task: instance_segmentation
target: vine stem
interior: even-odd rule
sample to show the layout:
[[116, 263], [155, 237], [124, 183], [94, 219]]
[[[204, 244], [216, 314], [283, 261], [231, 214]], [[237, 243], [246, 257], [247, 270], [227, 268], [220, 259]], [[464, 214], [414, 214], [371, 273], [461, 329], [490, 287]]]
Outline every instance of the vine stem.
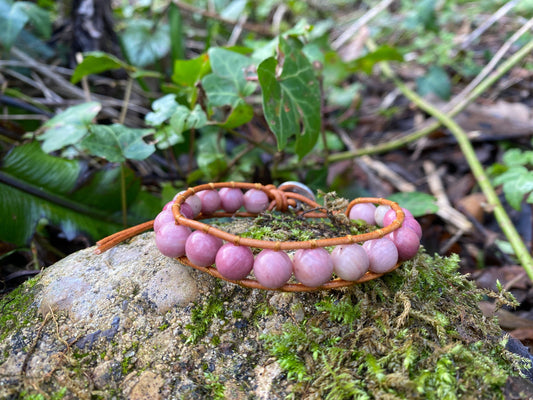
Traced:
[[381, 67], [384, 75], [391, 79], [402, 93], [418, 107], [434, 117], [452, 133], [456, 139], [465, 158], [468, 163], [473, 174], [477, 181], [494, 213], [496, 219], [500, 227], [512, 246], [515, 254], [525, 270], [530, 279], [533, 281], [533, 259], [502, 205], [481, 164], [477, 158], [472, 145], [463, 129], [448, 115], [444, 113], [426, 101], [400, 80], [386, 62], [382, 62]]

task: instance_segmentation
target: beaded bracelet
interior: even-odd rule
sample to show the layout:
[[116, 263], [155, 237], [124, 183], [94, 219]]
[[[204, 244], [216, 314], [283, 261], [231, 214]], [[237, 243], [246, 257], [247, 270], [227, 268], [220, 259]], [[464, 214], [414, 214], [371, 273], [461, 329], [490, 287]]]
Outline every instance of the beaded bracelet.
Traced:
[[[270, 290], [303, 292], [344, 287], [375, 279], [397, 268], [402, 262], [395, 262], [384, 271], [372, 271], [372, 266], [356, 279], [333, 278], [333, 271], [338, 276], [346, 263], [365, 263], [359, 259], [343, 258], [340, 253], [356, 254], [363, 258], [371, 257], [370, 243], [379, 246], [394, 243], [398, 248], [401, 237], [391, 236], [402, 227], [404, 220], [411, 225], [402, 233], [416, 237], [415, 246], [408, 256], [400, 257], [400, 261], [410, 258], [418, 251], [420, 227], [417, 222], [396, 203], [382, 198], [360, 198], [352, 200], [347, 206], [345, 214], [350, 217], [352, 208], [360, 204], [375, 204], [391, 207], [393, 220], [371, 232], [347, 236], [299, 241], [286, 241], [262, 240], [238, 236], [205, 223], [200, 220], [227, 217], [256, 217], [262, 212], [275, 210], [284, 213], [290, 211], [307, 218], [328, 218], [328, 213], [317, 211], [325, 209], [309, 196], [303, 195], [299, 187], [294, 184], [285, 184], [278, 187], [253, 183], [228, 182], [224, 183], [210, 183], [192, 187], [176, 195], [173, 201], [167, 205], [166, 217], [169, 218], [168, 207], [172, 216], [172, 224], [168, 221], [157, 228], [159, 215], [156, 219], [156, 243], [164, 254], [169, 252], [164, 238], [169, 232], [173, 232], [170, 255], [185, 264], [216, 277], [245, 287]], [[154, 226], [154, 220], [109, 236], [99, 242], [97, 252], [102, 252], [120, 242]], [[226, 204], [210, 200], [205, 196], [220, 197], [224, 190], [233, 190], [238, 198], [239, 192], [243, 198], [261, 195], [263, 200], [260, 207], [253, 203], [247, 204], [245, 199], [232, 205], [230, 210], [222, 210]], [[284, 251], [297, 250], [292, 260]], [[300, 283], [287, 283], [293, 274]], [[331, 254], [323, 248], [336, 246]], [[251, 248], [262, 250], [254, 257]], [[378, 240], [387, 236], [393, 240], [384, 240], [378, 245]], [[204, 200], [198, 204], [198, 195], [204, 195]], [[319, 270], [321, 278], [312, 275]], [[245, 211], [237, 211], [244, 205]], [[253, 271], [254, 277], [247, 276]], [[239, 277], [235, 278], [237, 269]]]

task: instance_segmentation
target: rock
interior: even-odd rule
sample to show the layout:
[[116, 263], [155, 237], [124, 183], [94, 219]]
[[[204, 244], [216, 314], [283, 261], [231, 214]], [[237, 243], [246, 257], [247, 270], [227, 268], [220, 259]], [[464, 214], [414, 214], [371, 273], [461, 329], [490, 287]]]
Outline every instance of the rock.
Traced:
[[458, 259], [432, 258], [423, 253], [384, 278], [342, 290], [308, 293], [284, 293], [248, 289], [215, 279], [159, 254], [154, 244], [153, 233], [145, 233], [100, 255], [94, 254], [94, 248], [83, 250], [62, 260], [0, 301], [0, 398], [15, 398], [20, 394], [46, 394], [67, 399], [113, 398], [144, 399], [219, 399], [283, 399], [290, 395], [312, 399], [365, 397], [372, 398], [427, 398], [438, 393], [450, 393], [459, 398], [499, 398], [509, 374], [514, 371], [505, 348], [497, 338], [503, 333], [491, 319], [485, 319], [476, 304], [482, 293], [456, 271]]

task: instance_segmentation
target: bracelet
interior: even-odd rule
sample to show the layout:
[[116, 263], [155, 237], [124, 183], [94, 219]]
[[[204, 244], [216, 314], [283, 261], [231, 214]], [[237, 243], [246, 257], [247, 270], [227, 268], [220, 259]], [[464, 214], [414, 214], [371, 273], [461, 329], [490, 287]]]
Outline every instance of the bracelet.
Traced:
[[[392, 201], [380, 198], [358, 198], [350, 201], [344, 213], [352, 219], [363, 209], [376, 210], [369, 224], [381, 226], [371, 232], [332, 238], [322, 238], [300, 241], [282, 241], [253, 239], [232, 234], [203, 222], [200, 220], [225, 217], [254, 218], [266, 211], [291, 212], [306, 218], [328, 218], [328, 214], [321, 205], [315, 202], [312, 194], [304, 195], [297, 183], [284, 184], [279, 187], [254, 183], [227, 182], [202, 184], [178, 193], [152, 223], [156, 232], [156, 245], [163, 254], [177, 259], [183, 263], [213, 276], [245, 287], [270, 290], [303, 292], [344, 287], [375, 279], [397, 268], [401, 262], [413, 257], [417, 252], [420, 245], [421, 227], [409, 212]], [[295, 250], [293, 259], [287, 254], [287, 250]], [[122, 239], [133, 232], [131, 227], [127, 234], [122, 234]], [[288, 283], [293, 276], [299, 283]], [[252, 248], [260, 251], [255, 256]], [[330, 254], [326, 248], [334, 247]], [[106, 246], [105, 240], [99, 245]]]

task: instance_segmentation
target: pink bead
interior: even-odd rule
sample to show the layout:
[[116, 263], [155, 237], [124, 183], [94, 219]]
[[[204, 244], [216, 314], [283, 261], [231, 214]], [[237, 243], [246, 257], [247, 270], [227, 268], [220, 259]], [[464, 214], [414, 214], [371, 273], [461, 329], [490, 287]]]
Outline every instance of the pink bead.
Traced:
[[223, 188], [219, 190], [219, 197], [220, 195], [222, 210], [223, 208], [226, 212], [230, 212], [232, 213], [236, 211], [243, 206], [244, 201], [243, 198], [243, 194], [241, 190], [236, 188]]
[[303, 284], [310, 287], [319, 287], [330, 280], [333, 272], [333, 263], [329, 254], [328, 251], [322, 248], [317, 248], [315, 249], [301, 249], [295, 252], [293, 263], [293, 269], [296, 279]]
[[349, 218], [353, 220], [361, 220], [365, 221], [368, 225], [375, 225], [376, 223], [374, 216], [376, 208], [375, 204], [367, 203], [361, 203], [353, 206], [349, 214]]
[[254, 260], [253, 254], [250, 248], [245, 246], [237, 246], [231, 243], [226, 243], [217, 252], [215, 261], [216, 267], [220, 274], [227, 279], [236, 280], [244, 279], [251, 271], [253, 266]]
[[201, 267], [206, 267], [212, 265], [215, 261], [217, 252], [222, 245], [222, 240], [214, 236], [205, 233], [201, 231], [194, 231], [188, 238], [185, 245], [185, 253], [188, 259], [194, 264]]
[[[387, 226], [391, 224], [397, 217], [395, 211], [391, 209], [384, 215], [383, 220], [383, 226]], [[414, 218], [412, 214], [408, 209], [402, 208], [403, 212], [404, 210], [405, 218], [403, 219], [411, 218], [415, 219]]]
[[[193, 217], [192, 218], [196, 217], [201, 211], [202, 204], [200, 198], [196, 195], [195, 194], [190, 196], [184, 201], [191, 207], [193, 213]], [[186, 191], [182, 191], [175, 195], [173, 200], [175, 201], [177, 197], [181, 194], [185, 192]]]
[[363, 247], [357, 244], [353, 244], [349, 245], [339, 245], [335, 247], [331, 254], [331, 258], [334, 266], [334, 271], [339, 278], [349, 281], [355, 281], [362, 277], [369, 269], [369, 259], [367, 254]]
[[254, 275], [259, 283], [268, 288], [274, 289], [282, 287], [290, 278], [292, 274], [292, 263], [288, 255], [285, 252], [266, 249], [260, 252], [256, 257], [253, 266]]
[[206, 214], [210, 214], [220, 209], [221, 203], [220, 196], [216, 190], [204, 190], [199, 192], [198, 192], [197, 196], [200, 198], [202, 205], [201, 209], [202, 213]]
[[164, 206], [162, 210], [165, 211], [172, 208], [172, 206], [174, 203], [174, 201], [170, 201], [168, 202], [164, 205]]
[[414, 257], [417, 253], [420, 246], [420, 240], [416, 232], [409, 227], [403, 226], [386, 236], [390, 237], [389, 238], [395, 245], [398, 251], [398, 257], [400, 261], [408, 260]]
[[187, 227], [179, 225], [175, 225], [174, 222], [169, 222], [160, 227], [155, 236], [156, 245], [162, 254], [169, 257], [182, 257], [185, 253], [185, 247], [187, 239], [191, 234], [191, 230]]
[[249, 189], [244, 195], [244, 206], [246, 210], [251, 213], [261, 213], [267, 209], [270, 202], [266, 193], [261, 190], [255, 189]]
[[383, 221], [384, 215], [392, 208], [388, 205], [379, 205], [376, 209], [375, 211], [374, 218], [376, 222], [376, 225], [383, 227], [384, 226]]
[[154, 224], [153, 228], [156, 233], [163, 225], [164, 225], [168, 223], [175, 223], [175, 220], [173, 214], [169, 209], [161, 211], [154, 220]]
[[389, 271], [394, 268], [398, 261], [398, 252], [396, 247], [390, 239], [385, 238], [366, 241], [363, 245], [363, 247], [367, 253], [369, 260], [369, 270], [376, 273], [384, 273]]
[[417, 235], [420, 240], [422, 236], [422, 229], [420, 225], [416, 219], [412, 218], [405, 218], [402, 227], [407, 227], [413, 230]]

